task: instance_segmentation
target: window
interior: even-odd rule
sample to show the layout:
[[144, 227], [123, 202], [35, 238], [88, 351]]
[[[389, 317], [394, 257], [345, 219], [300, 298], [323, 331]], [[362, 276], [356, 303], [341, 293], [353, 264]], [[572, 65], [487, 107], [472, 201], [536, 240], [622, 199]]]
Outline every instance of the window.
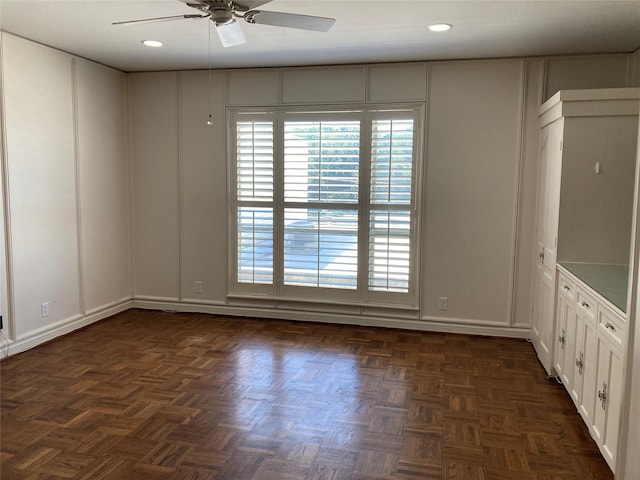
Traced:
[[332, 120], [333, 114], [325, 119], [306, 120], [288, 116], [284, 122], [284, 264], [283, 285], [346, 289], [357, 290], [358, 248], [358, 223], [360, 140], [360, 120], [345, 118], [341, 120]]
[[416, 262], [415, 185], [420, 108], [388, 110], [365, 110], [334, 112], [273, 111], [257, 113], [236, 112], [232, 117], [232, 160], [235, 184], [233, 191], [234, 230], [233, 277], [232, 292], [238, 294], [265, 294], [274, 298], [309, 299], [326, 299], [359, 303], [365, 301], [412, 305], [415, 301]]

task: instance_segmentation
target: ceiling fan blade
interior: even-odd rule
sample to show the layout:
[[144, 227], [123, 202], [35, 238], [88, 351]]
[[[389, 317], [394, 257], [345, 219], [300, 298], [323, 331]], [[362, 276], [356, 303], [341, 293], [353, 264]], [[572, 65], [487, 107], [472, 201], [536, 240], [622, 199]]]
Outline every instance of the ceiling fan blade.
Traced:
[[239, 45], [246, 43], [245, 37], [239, 23], [235, 21], [225, 24], [221, 25], [216, 25], [216, 30], [224, 48]]
[[137, 24], [168, 21], [186, 19], [196, 19], [205, 18], [209, 15], [191, 14], [184, 14], [182, 15], [169, 16], [161, 17], [157, 17], [144, 19], [124, 21], [117, 22], [113, 22], [112, 25], [118, 25]]
[[264, 11], [250, 11], [244, 17], [247, 22], [251, 23], [292, 28], [307, 30], [326, 32], [332, 27], [336, 20], [333, 18], [284, 13], [280, 12]]

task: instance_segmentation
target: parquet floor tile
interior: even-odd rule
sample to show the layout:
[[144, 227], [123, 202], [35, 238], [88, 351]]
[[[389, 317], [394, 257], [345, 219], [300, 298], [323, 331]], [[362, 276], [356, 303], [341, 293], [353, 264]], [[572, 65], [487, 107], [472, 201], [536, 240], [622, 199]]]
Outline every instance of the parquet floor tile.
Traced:
[[547, 379], [530, 345], [523, 340], [310, 323], [131, 310], [1, 362], [0, 477], [4, 480], [82, 479], [257, 480], [607, 480], [614, 479], [562, 385]]

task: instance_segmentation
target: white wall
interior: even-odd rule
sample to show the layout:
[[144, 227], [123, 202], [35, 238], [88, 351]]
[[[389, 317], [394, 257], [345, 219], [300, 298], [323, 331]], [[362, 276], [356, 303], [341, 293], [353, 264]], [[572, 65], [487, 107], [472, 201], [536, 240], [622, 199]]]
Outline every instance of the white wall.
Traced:
[[[426, 176], [423, 218], [425, 229], [422, 297], [424, 318], [447, 319], [470, 323], [510, 324], [515, 250], [525, 65], [524, 60], [508, 60], [433, 63], [429, 69], [429, 100], [428, 104]], [[437, 310], [440, 296], [448, 298], [449, 309], [445, 312]]]
[[[416, 320], [404, 321], [402, 312], [377, 316], [371, 307], [359, 323], [525, 335], [529, 326], [531, 233], [533, 228], [537, 149], [536, 111], [546, 86], [574, 84], [574, 66], [580, 66], [582, 86], [601, 86], [604, 76], [617, 85], [631, 80], [627, 55], [568, 57], [306, 68], [214, 71], [210, 80], [207, 72], [177, 72], [126, 74], [2, 33], [4, 156], [10, 277], [10, 306], [14, 312], [13, 347], [32, 345], [128, 305], [132, 297], [141, 305], [251, 314], [251, 310], [231, 310], [225, 293], [228, 279], [225, 104], [246, 106], [277, 103], [425, 101], [429, 90], [425, 172], [421, 294], [423, 307]], [[307, 97], [308, 85], [300, 79], [324, 77], [326, 86]], [[282, 310], [259, 311], [266, 316], [304, 317], [304, 306], [297, 314]], [[209, 89], [211, 93], [215, 126], [206, 126]], [[437, 296], [449, 296], [449, 311], [437, 311]], [[49, 301], [50, 317], [41, 318], [40, 304]], [[332, 320], [353, 320], [353, 308]], [[202, 293], [195, 293], [195, 282], [202, 282]]]
[[[181, 299], [191, 302], [226, 304], [227, 266], [227, 204], [226, 200], [227, 170], [225, 140], [225, 107], [224, 103], [225, 81], [224, 72], [212, 72], [210, 80], [207, 72], [180, 72], [179, 77], [179, 100], [180, 220]], [[211, 93], [211, 110], [214, 126], [207, 125], [209, 110], [209, 93]], [[201, 293], [196, 293], [195, 282], [202, 282]]]
[[[227, 103], [243, 105], [290, 103], [315, 103], [424, 101], [430, 85], [425, 195], [422, 293], [424, 298], [421, 328], [434, 321], [511, 327], [514, 276], [525, 77], [525, 60], [446, 62], [430, 65], [428, 82], [425, 63], [349, 67], [270, 69], [255, 71], [231, 71], [227, 73]], [[205, 125], [207, 106], [206, 72], [132, 74], [130, 78], [131, 128], [134, 186], [136, 297], [143, 300], [225, 305], [227, 288], [227, 212], [224, 121], [217, 121], [213, 128]], [[225, 100], [223, 78], [216, 75], [214, 81], [214, 109], [220, 109]], [[307, 78], [324, 78], [324, 88], [309, 93]], [[438, 295], [449, 296], [450, 310], [444, 313], [436, 310]], [[520, 292], [528, 299], [529, 273], [525, 267], [519, 274], [523, 285]], [[536, 102], [529, 110], [537, 111], [540, 94], [538, 86], [532, 102]], [[195, 294], [195, 281], [203, 281], [203, 293]], [[528, 327], [528, 319], [522, 318], [517, 326]], [[528, 190], [535, 192], [531, 179], [527, 179]], [[398, 78], [404, 82], [402, 89], [396, 89]], [[528, 198], [526, 207], [530, 211], [534, 202]]]
[[111, 304], [130, 299], [132, 288], [130, 225], [129, 165], [126, 150], [126, 123], [121, 120], [126, 117], [125, 74], [79, 58], [75, 63], [76, 71], [77, 101], [78, 177], [82, 255], [83, 300], [85, 313], [91, 313]]
[[[420, 322], [396, 324], [421, 328], [446, 325], [486, 326], [513, 332], [530, 327], [531, 274], [538, 147], [537, 113], [545, 85], [571, 84], [576, 57], [546, 59], [489, 60], [359, 66], [279, 68], [227, 71], [224, 78], [214, 71], [215, 110], [225, 104], [235, 106], [404, 101], [424, 101], [428, 84], [427, 148], [425, 162], [421, 295]], [[207, 310], [206, 305], [224, 307], [227, 303], [227, 216], [224, 124], [206, 127], [207, 99], [207, 72], [134, 74], [130, 76], [134, 188], [136, 298], [164, 302], [166, 307], [201, 305], [199, 311], [234, 312], [233, 308]], [[610, 59], [606, 56], [580, 57], [578, 64], [584, 69], [621, 64], [617, 54]], [[438, 296], [449, 297], [449, 310], [437, 310]], [[309, 89], [309, 79], [323, 78], [322, 89]], [[203, 281], [203, 293], [195, 293], [195, 281]], [[621, 80], [613, 73], [608, 77], [626, 83], [626, 69]], [[602, 76], [594, 75], [594, 86], [600, 86]], [[161, 307], [160, 303], [137, 303], [142, 306]], [[353, 319], [352, 310], [345, 309], [345, 317]], [[255, 314], [266, 315], [266, 310], [254, 310]], [[292, 312], [280, 310], [282, 316]]]
[[537, 185], [539, 154], [539, 124], [538, 115], [539, 107], [542, 101], [544, 84], [544, 58], [533, 58], [526, 61], [526, 70], [521, 155], [517, 231], [516, 238], [515, 283], [514, 287], [512, 325], [530, 327], [531, 323], [531, 310], [533, 290], [534, 263], [531, 258], [535, 250]]
[[177, 72], [132, 75], [129, 79], [131, 157], [132, 161], [134, 237], [135, 297], [178, 301], [180, 297], [179, 206], [178, 153], [178, 131]]
[[[4, 111], [0, 109], [0, 149], [0, 202], [1, 206], [0, 211], [0, 314], [2, 317], [3, 327], [0, 333], [0, 354], [5, 351], [9, 333], [11, 331], [12, 317], [9, 307], [9, 299], [8, 284], [9, 274], [7, 270], [7, 252], [5, 218], [5, 192], [6, 166], [4, 124]], [[0, 37], [0, 65], [2, 65], [2, 55], [3, 45]], [[2, 70], [0, 67], [0, 95], [2, 90]]]
[[546, 66], [545, 101], [559, 90], [605, 88], [619, 88], [632, 86], [630, 82], [631, 60], [630, 56], [626, 54], [610, 54], [604, 55], [561, 56], [547, 58]]
[[[12, 313], [11, 350], [18, 351], [112, 313], [122, 301], [131, 299], [129, 255], [128, 182], [123, 124], [125, 110], [124, 74], [86, 62], [52, 49], [2, 33], [2, 94], [4, 114], [6, 208]], [[49, 303], [49, 314], [44, 318], [40, 312], [42, 303]]]
[[[6, 120], [6, 143], [11, 254], [14, 316], [21, 321], [16, 322], [14, 336], [21, 338], [54, 323], [81, 316], [80, 298], [78, 224], [75, 148], [72, 57], [68, 55], [13, 37], [6, 36], [3, 40], [4, 100]], [[44, 301], [49, 303], [49, 317], [41, 318], [41, 305]]]
[[[134, 73], [129, 76], [131, 116], [131, 143], [134, 190], [133, 211], [136, 229], [134, 237], [135, 293], [137, 299], [213, 304], [226, 304], [227, 229], [226, 187], [227, 183], [225, 137], [224, 72], [212, 72], [210, 89], [214, 126], [207, 125], [209, 109], [209, 72]], [[194, 282], [202, 282], [202, 291], [196, 294]]]

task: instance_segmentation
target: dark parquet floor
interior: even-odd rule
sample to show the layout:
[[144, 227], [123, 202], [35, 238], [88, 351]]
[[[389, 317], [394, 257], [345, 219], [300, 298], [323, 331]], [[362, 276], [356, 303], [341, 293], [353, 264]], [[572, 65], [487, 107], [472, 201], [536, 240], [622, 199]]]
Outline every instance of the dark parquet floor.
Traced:
[[396, 480], [442, 479], [487, 480], [580, 480], [613, 478], [563, 387], [546, 377], [529, 343], [523, 340], [334, 325], [131, 310], [1, 362], [1, 480], [34, 479], [317, 480], [375, 479]]

